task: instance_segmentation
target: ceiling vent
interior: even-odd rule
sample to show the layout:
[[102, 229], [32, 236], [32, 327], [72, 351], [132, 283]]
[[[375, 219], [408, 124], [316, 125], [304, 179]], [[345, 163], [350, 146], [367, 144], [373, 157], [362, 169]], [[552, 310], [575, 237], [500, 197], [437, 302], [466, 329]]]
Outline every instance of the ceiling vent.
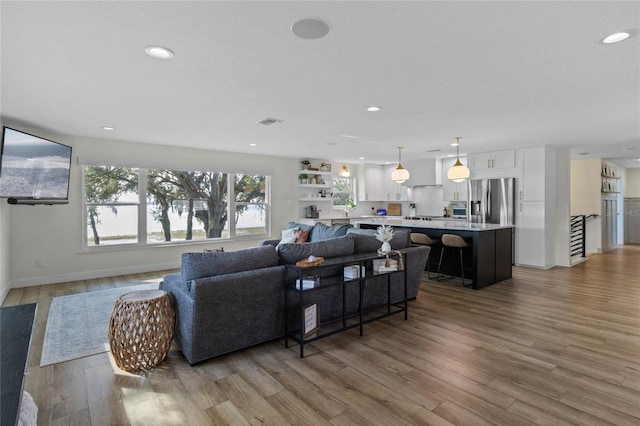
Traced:
[[273, 118], [265, 117], [256, 122], [258, 124], [264, 125], [265, 126], [269, 126], [275, 124], [280, 123], [284, 120], [276, 119], [278, 118]]

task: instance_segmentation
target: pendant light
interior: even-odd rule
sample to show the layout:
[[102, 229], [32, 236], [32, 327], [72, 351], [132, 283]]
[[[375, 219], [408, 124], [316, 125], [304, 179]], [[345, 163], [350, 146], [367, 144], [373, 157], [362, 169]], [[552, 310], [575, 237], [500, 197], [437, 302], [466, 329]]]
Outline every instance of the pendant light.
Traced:
[[399, 159], [397, 168], [392, 172], [391, 176], [392, 180], [398, 183], [404, 183], [409, 179], [410, 175], [409, 171], [402, 166], [401, 161], [401, 151], [403, 147], [399, 146], [398, 148], [399, 152]]
[[350, 177], [350, 172], [348, 169], [347, 165], [343, 165], [342, 168], [343, 169], [339, 172], [339, 176], [344, 177]]
[[459, 142], [462, 137], [456, 137], [456, 152], [457, 160], [455, 164], [447, 171], [447, 178], [455, 182], [461, 182], [469, 178], [470, 174], [469, 168], [465, 166], [460, 162], [459, 155]]

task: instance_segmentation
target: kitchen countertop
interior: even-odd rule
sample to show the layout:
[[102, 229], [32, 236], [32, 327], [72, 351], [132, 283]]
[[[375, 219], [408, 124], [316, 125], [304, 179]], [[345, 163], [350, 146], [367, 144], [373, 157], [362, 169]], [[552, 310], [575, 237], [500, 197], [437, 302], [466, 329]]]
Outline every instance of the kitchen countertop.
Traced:
[[452, 230], [460, 230], [476, 232], [513, 228], [513, 225], [482, 224], [480, 223], [469, 223], [465, 221], [455, 220], [437, 220], [433, 221], [397, 219], [390, 219], [376, 218], [373, 220], [369, 220], [365, 219], [356, 221], [356, 225], [360, 224], [401, 226], [418, 228]]

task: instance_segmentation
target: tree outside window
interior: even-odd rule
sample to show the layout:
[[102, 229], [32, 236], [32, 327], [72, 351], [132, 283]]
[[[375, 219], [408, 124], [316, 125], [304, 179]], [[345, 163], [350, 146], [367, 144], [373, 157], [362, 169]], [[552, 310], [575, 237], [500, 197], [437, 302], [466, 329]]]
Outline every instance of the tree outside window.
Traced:
[[[212, 172], [151, 169], [120, 168], [105, 166], [85, 166], [85, 212], [87, 219], [87, 246], [96, 246], [110, 244], [138, 244], [200, 240], [215, 238], [230, 238], [247, 235], [266, 235], [268, 214], [267, 177], [260, 175], [247, 175]], [[229, 223], [229, 211], [235, 211], [233, 223]], [[139, 236], [140, 229], [146, 229], [146, 238]], [[229, 198], [229, 191], [233, 191], [233, 195]]]
[[346, 210], [355, 208], [355, 189], [354, 178], [350, 177], [334, 177], [333, 200], [333, 206], [339, 208], [343, 208]]

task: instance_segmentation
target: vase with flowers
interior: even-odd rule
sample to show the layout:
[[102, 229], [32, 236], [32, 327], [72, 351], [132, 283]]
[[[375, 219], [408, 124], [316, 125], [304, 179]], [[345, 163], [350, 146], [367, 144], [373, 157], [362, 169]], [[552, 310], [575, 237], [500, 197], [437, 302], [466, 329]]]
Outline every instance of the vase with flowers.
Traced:
[[383, 243], [381, 247], [380, 252], [386, 254], [391, 252], [391, 247], [390, 242], [393, 236], [393, 228], [390, 226], [383, 225], [378, 227], [376, 233], [376, 238]]

